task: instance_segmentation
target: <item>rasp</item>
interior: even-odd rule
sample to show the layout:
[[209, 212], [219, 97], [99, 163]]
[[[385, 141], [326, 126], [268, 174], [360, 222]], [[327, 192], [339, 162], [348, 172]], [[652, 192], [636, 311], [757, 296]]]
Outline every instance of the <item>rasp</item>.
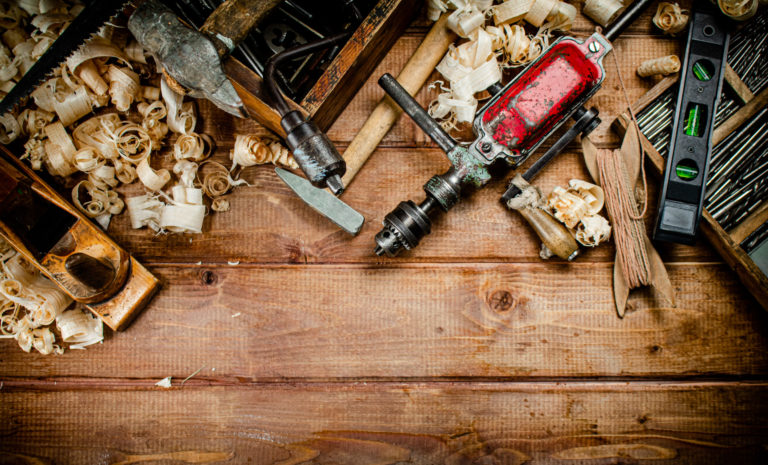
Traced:
[[27, 96], [40, 84], [65, 60], [72, 54], [113, 17], [120, 13], [125, 5], [130, 0], [93, 0], [87, 4], [82, 11], [3, 99], [0, 103], [0, 115], [4, 114], [13, 109], [23, 98]]

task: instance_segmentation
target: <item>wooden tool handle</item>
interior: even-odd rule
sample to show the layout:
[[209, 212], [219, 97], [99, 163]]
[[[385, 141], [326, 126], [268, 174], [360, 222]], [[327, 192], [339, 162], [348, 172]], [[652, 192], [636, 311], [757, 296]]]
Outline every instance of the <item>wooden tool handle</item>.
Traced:
[[526, 207], [518, 211], [529, 223], [541, 240], [552, 253], [565, 260], [572, 260], [579, 249], [577, 242], [568, 231], [563, 224], [544, 211], [539, 208], [531, 207]]
[[[378, 104], [348, 147], [343, 156], [347, 166], [346, 172], [342, 180], [343, 184], [347, 187], [352, 180], [402, 113], [401, 108], [386, 95]], [[434, 25], [399, 74], [397, 80], [411, 95], [415, 95], [422, 87], [457, 36], [446, 27], [448, 14], [444, 14]]]
[[207, 19], [199, 30], [214, 39], [214, 43], [220, 56], [228, 55], [249, 33], [249, 32], [279, 4], [281, 0], [228, 0], [221, 4]]

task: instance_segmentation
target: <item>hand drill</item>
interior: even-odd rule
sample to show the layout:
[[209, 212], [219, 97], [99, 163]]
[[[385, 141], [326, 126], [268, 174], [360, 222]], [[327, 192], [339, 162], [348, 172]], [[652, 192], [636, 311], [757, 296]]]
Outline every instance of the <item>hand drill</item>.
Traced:
[[[650, 4], [652, 0], [637, 0], [611, 25], [605, 34], [595, 33], [584, 41], [569, 37], [562, 37], [491, 98], [478, 112], [473, 122], [473, 129], [476, 139], [467, 147], [459, 146], [389, 74], [382, 76], [379, 83], [392, 98], [446, 154], [452, 165], [446, 173], [432, 177], [424, 186], [427, 198], [419, 205], [411, 201], [402, 202], [384, 218], [382, 230], [376, 235], [376, 255], [395, 256], [404, 249], [409, 250], [417, 245], [431, 230], [431, 215], [440, 210], [447, 211], [459, 201], [462, 188], [468, 186], [483, 187], [490, 179], [489, 166], [501, 160], [514, 168], [523, 162], [569, 118], [575, 118], [576, 124], [559, 139], [523, 177], [528, 180], [569, 143], [581, 134], [587, 134], [600, 124], [596, 109], [586, 109], [584, 105], [599, 89], [606, 75], [601, 60], [612, 48], [610, 41], [617, 36]], [[512, 185], [503, 200], [519, 194]]]

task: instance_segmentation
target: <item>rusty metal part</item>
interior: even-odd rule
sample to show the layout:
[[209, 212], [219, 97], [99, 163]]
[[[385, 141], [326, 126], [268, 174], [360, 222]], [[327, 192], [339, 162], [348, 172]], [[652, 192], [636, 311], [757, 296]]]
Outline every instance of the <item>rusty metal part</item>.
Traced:
[[309, 180], [315, 187], [320, 188], [328, 187], [335, 195], [340, 195], [344, 189], [342, 178], [346, 170], [346, 163], [328, 137], [310, 120], [305, 120], [299, 111], [291, 109], [283, 96], [275, 79], [275, 74], [280, 63], [293, 58], [306, 55], [314, 51], [321, 50], [345, 40], [350, 35], [345, 32], [323, 39], [291, 48], [274, 55], [267, 63], [265, 71], [265, 81], [272, 97], [274, 106], [282, 116], [281, 125], [286, 133], [286, 141], [298, 164]]
[[190, 90], [190, 95], [199, 98], [207, 98], [223, 110], [237, 117], [247, 117], [247, 113], [241, 100], [234, 87], [225, 74], [221, 66], [221, 59], [213, 42], [206, 36], [184, 25], [172, 11], [156, 0], [148, 0], [140, 5], [129, 20], [128, 27], [138, 41], [162, 66], [165, 72], [185, 88]]

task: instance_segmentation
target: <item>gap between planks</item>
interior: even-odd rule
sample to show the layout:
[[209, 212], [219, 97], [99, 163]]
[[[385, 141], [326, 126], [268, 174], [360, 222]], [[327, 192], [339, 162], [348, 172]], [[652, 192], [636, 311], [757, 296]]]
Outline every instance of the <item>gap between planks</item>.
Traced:
[[474, 378], [459, 379], [445, 378], [381, 379], [342, 378], [332, 379], [285, 379], [250, 381], [239, 378], [192, 378], [181, 387], [178, 380], [171, 388], [161, 388], [155, 385], [157, 379], [150, 378], [1, 378], [0, 394], [18, 391], [118, 391], [122, 390], [137, 391], [164, 391], [220, 389], [243, 390], [261, 389], [270, 390], [322, 391], [327, 389], [354, 391], [371, 391], [405, 389], [474, 389], [495, 392], [515, 391], [520, 392], [538, 392], [552, 390], [566, 390], [570, 392], [607, 391], [688, 390], [694, 388], [743, 387], [768, 387], [768, 379], [759, 376], [739, 375], [721, 375], [723, 376], [659, 377], [648, 378], [638, 377], [573, 378], [568, 377]]

